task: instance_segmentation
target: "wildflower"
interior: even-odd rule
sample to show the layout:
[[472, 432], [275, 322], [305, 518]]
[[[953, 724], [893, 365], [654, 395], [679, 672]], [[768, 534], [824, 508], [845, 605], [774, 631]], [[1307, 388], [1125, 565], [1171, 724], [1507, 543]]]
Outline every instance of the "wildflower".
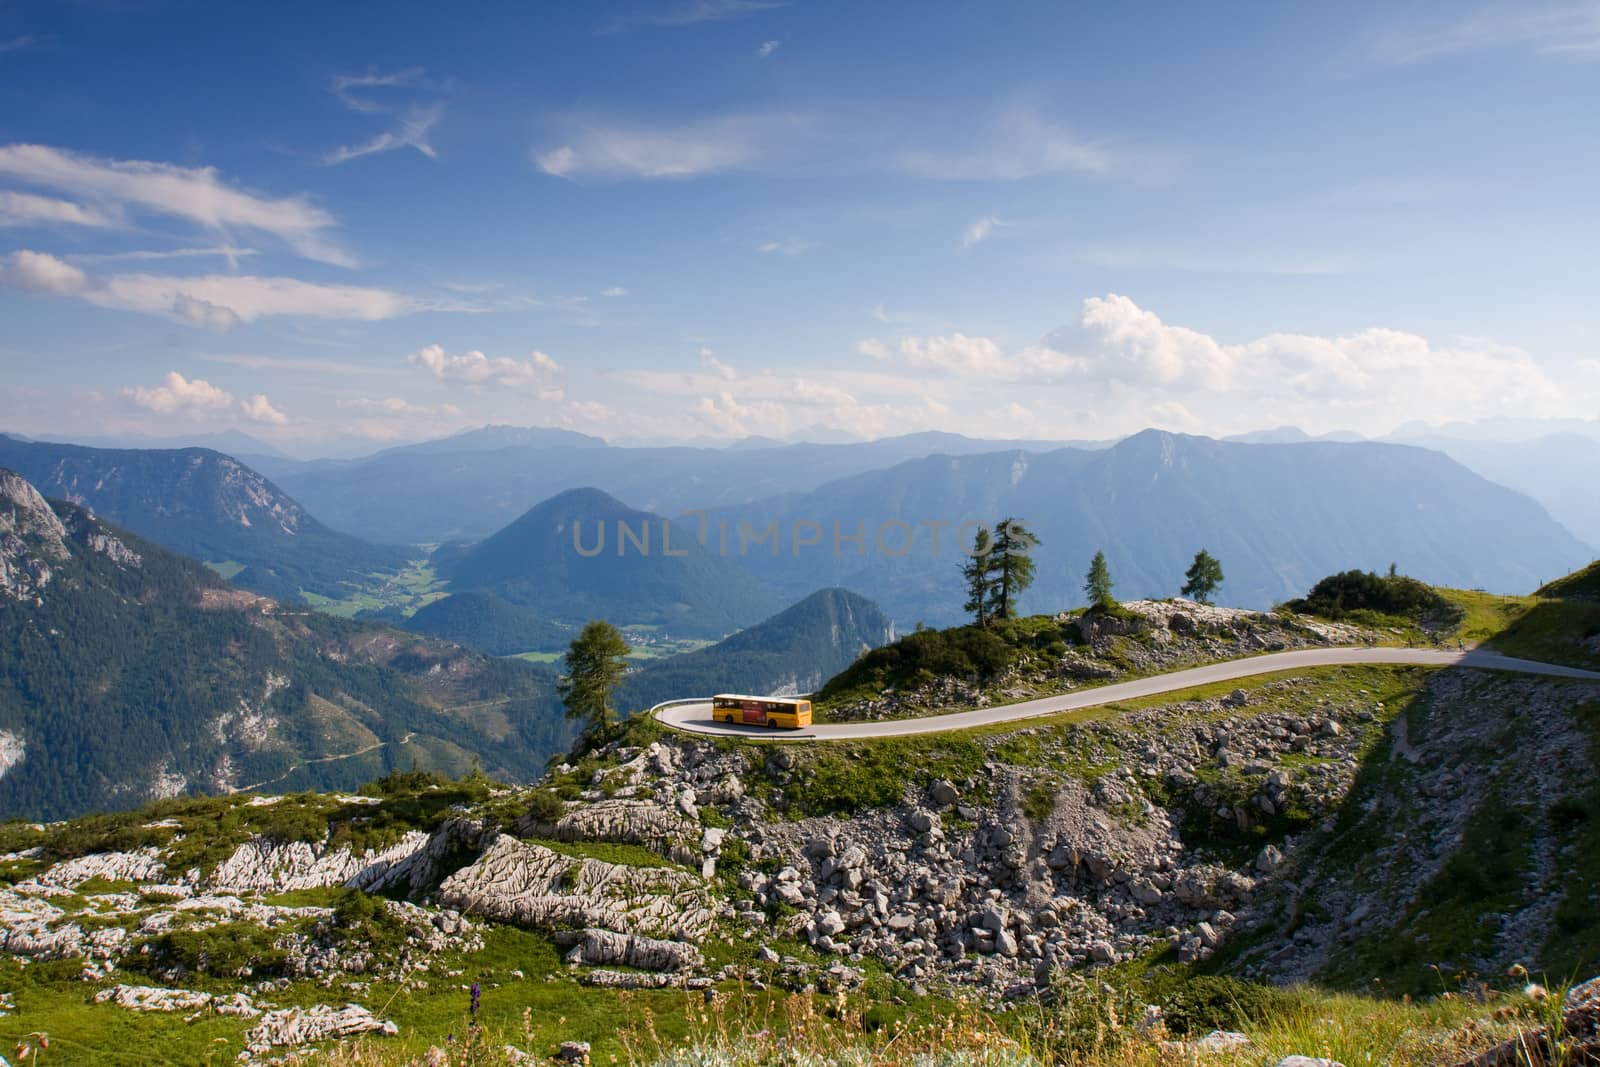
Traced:
[[1509, 978], [1518, 979], [1526, 978], [1528, 974], [1527, 970], [1522, 964], [1518, 963], [1512, 965], [1507, 972]]
[[1529, 983], [1523, 990], [1524, 995], [1536, 1003], [1541, 1003], [1548, 998], [1548, 993], [1546, 989], [1543, 985], [1536, 983]]
[[475, 1018], [480, 1006], [481, 989], [479, 982], [475, 981], [471, 984], [470, 991], [470, 1015]]

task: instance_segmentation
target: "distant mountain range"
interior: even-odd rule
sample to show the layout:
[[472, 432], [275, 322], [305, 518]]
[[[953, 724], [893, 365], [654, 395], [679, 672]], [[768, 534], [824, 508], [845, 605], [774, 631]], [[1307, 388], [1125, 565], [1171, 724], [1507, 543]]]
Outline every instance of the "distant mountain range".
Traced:
[[546, 500], [481, 542], [466, 547], [446, 546], [434, 554], [435, 566], [454, 592], [485, 592], [524, 609], [537, 619], [578, 625], [599, 617], [616, 623], [663, 626], [675, 635], [719, 638], [776, 612], [782, 602], [735, 563], [699, 543], [697, 530], [671, 524], [659, 516], [630, 508], [598, 489], [572, 489]]
[[283, 606], [230, 585], [206, 568], [92, 516], [72, 503], [47, 501], [20, 475], [0, 470], [0, 817], [54, 819], [91, 810], [128, 808], [157, 796], [238, 789], [349, 788], [412, 761], [460, 775], [478, 761], [488, 773], [528, 781], [572, 739], [547, 671], [516, 661], [497, 660], [447, 643]]
[[[681, 511], [739, 505], [787, 493], [809, 491], [829, 481], [934, 454], [973, 454], [1008, 449], [1039, 451], [1061, 448], [1064, 442], [981, 441], [954, 434], [922, 433], [858, 444], [808, 444], [721, 448], [660, 447], [622, 448], [594, 444], [595, 438], [568, 444], [540, 438], [509, 446], [489, 427], [486, 438], [452, 437], [450, 447], [409, 447], [357, 461], [326, 461], [308, 464], [279, 463], [266, 468], [284, 490], [333, 527], [373, 541], [429, 543], [486, 538], [536, 503], [575, 486], [595, 486], [635, 506], [679, 521]], [[472, 440], [486, 441], [493, 447], [465, 448]]]
[[810, 693], [852, 663], [864, 652], [895, 640], [895, 626], [875, 603], [845, 589], [822, 589], [783, 611], [708, 648], [648, 664], [629, 675], [620, 689], [618, 706], [630, 710], [644, 709], [662, 701], [727, 692], [764, 695], [778, 693]]
[[0, 465], [20, 473], [48, 497], [68, 500], [91, 509], [95, 514], [188, 557], [222, 566], [236, 584], [282, 599], [296, 599], [302, 589], [334, 597], [348, 594], [347, 583], [402, 566], [412, 553], [393, 544], [377, 545], [328, 528], [260, 474], [231, 457], [208, 449], [107, 449], [21, 440], [0, 434]]
[[[746, 550], [740, 561], [781, 595], [792, 597], [818, 585], [843, 585], [872, 598], [899, 621], [953, 622], [962, 603], [954, 532], [962, 522], [1019, 517], [1040, 537], [1037, 581], [1023, 601], [1027, 610], [1054, 610], [1083, 603], [1082, 580], [1093, 552], [1106, 551], [1120, 597], [1175, 595], [1194, 552], [1204, 546], [1221, 560], [1227, 579], [1219, 595], [1225, 603], [1262, 608], [1300, 593], [1325, 574], [1353, 567], [1380, 569], [1395, 561], [1409, 573], [1438, 584], [1521, 593], [1592, 558], [1592, 553], [1532, 500], [1485, 480], [1440, 453], [1398, 445], [1317, 443], [1256, 446], [1148, 430], [1102, 451], [1007, 452], [963, 457], [931, 457], [833, 482], [809, 493], [714, 513], [713, 522], [762, 530], [774, 522], [785, 539], [777, 552]], [[815, 523], [820, 544], [794, 551], [791, 535], [799, 524]], [[863, 529], [866, 541], [842, 540], [834, 551], [834, 522], [846, 537]], [[941, 552], [932, 554], [934, 522], [943, 522]], [[887, 536], [883, 549], [875, 543], [881, 527]]]

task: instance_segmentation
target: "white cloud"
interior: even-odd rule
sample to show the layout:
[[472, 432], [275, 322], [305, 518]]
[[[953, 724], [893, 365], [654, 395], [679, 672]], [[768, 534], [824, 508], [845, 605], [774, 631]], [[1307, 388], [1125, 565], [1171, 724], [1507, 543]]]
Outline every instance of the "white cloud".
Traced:
[[1105, 144], [1085, 140], [1064, 126], [1047, 119], [1026, 105], [1012, 105], [967, 133], [964, 144], [949, 148], [913, 147], [899, 154], [898, 168], [915, 176], [946, 180], [1014, 180], [1050, 174], [1071, 173], [1102, 175], [1124, 168], [1129, 162]]
[[13, 288], [28, 292], [68, 295], [82, 293], [89, 284], [87, 275], [81, 270], [51, 255], [27, 250], [18, 250], [10, 254], [9, 261], [0, 260], [0, 287]]
[[685, 178], [730, 170], [745, 169], [787, 151], [786, 146], [800, 136], [810, 122], [804, 116], [777, 114], [748, 114], [695, 120], [674, 126], [650, 125], [611, 120], [579, 119], [568, 122], [569, 138], [561, 145], [534, 153], [535, 163], [548, 174], [568, 178], [583, 177]]
[[1600, 407], [1600, 382], [1586, 384], [1580, 368], [1560, 383], [1524, 350], [1480, 338], [1456, 338], [1440, 345], [1407, 331], [1376, 327], [1334, 337], [1277, 332], [1242, 343], [1227, 343], [1195, 329], [1168, 323], [1123, 295], [1085, 299], [1078, 321], [1020, 350], [1007, 351], [990, 339], [957, 334], [929, 337], [906, 336], [891, 345], [873, 337], [857, 345], [858, 352], [880, 362], [940, 375], [972, 392], [1026, 383], [1038, 389], [1060, 388], [1075, 406], [1091, 410], [1098, 428], [1118, 432], [1152, 424], [1219, 434], [1273, 424], [1293, 423], [1314, 431], [1348, 428], [1380, 433], [1407, 419], [1471, 419], [1538, 409], [1554, 415], [1589, 415]]
[[766, 40], [758, 47], [757, 52], [758, 58], [764, 59], [768, 58], [777, 51], [781, 44], [781, 40]]
[[400, 294], [381, 289], [310, 283], [291, 278], [222, 275], [172, 276], [137, 273], [93, 276], [49, 254], [20, 250], [12, 253], [8, 262], [0, 261], [0, 286], [35, 292], [74, 296], [98, 306], [166, 317], [198, 326], [221, 330], [268, 316], [300, 316], [375, 322], [425, 308], [424, 304]]
[[340, 409], [388, 415], [432, 418], [441, 417], [459, 417], [463, 415], [462, 409], [453, 404], [425, 405], [416, 404], [403, 398], [393, 396], [381, 398], [359, 397], [340, 398], [337, 403]]
[[123, 225], [120, 219], [99, 209], [87, 207], [70, 201], [30, 194], [0, 190], [0, 226], [22, 226], [34, 224], [63, 224], [99, 228], [111, 228]]
[[221, 258], [236, 266], [239, 259], [257, 256], [261, 253], [257, 249], [228, 245], [207, 247], [189, 247], [166, 250], [134, 250], [111, 253], [78, 254], [67, 257], [75, 263], [94, 264], [121, 262], [147, 262], [191, 258]]
[[[1573, 2], [1545, 3], [1520, 0], [1486, 4], [1445, 25], [1423, 26], [1393, 26], [1377, 36], [1374, 47], [1377, 58], [1386, 62], [1406, 64], [1487, 49], [1520, 48], [1546, 55], [1600, 58], [1600, 5], [1588, 0]], [[1447, 5], [1444, 9], [1454, 14], [1461, 9]]]
[[758, 250], [764, 254], [779, 254], [787, 256], [795, 256], [803, 254], [815, 247], [814, 243], [806, 240], [793, 237], [767, 241], [758, 246]]
[[737, 18], [776, 8], [787, 6], [787, 0], [691, 0], [685, 3], [670, 7], [663, 5], [618, 15], [596, 30], [602, 34], [614, 34], [647, 27], [682, 27]]
[[291, 371], [346, 376], [363, 376], [390, 373], [387, 369], [333, 360], [309, 358], [295, 358], [248, 354], [204, 354], [199, 357], [208, 362], [259, 370]]
[[177, 371], [171, 371], [165, 377], [162, 385], [151, 388], [139, 387], [123, 390], [123, 394], [136, 404], [158, 414], [197, 413], [215, 412], [229, 408], [234, 403], [232, 394], [202, 379], [187, 379]]
[[430, 372], [437, 380], [476, 388], [488, 385], [536, 392], [540, 399], [557, 400], [562, 399], [562, 390], [553, 383], [561, 369], [558, 363], [546, 353], [535, 350], [524, 360], [502, 357], [488, 357], [482, 351], [472, 350], [460, 355], [448, 355], [441, 345], [431, 344], [409, 355], [406, 359], [411, 366]]
[[22, 50], [38, 43], [39, 38], [33, 35], [25, 35], [0, 41], [0, 55]]
[[619, 286], [613, 286], [602, 291], [601, 295], [608, 298], [619, 298], [627, 295], [628, 291], [626, 288]]
[[567, 178], [680, 179], [733, 171], [779, 174], [846, 174], [889, 171], [937, 181], [1010, 181], [1045, 175], [1073, 173], [1146, 179], [1163, 176], [1168, 163], [1151, 153], [1133, 154], [1107, 142], [1088, 140], [1024, 104], [1013, 104], [993, 113], [968, 118], [946, 115], [932, 117], [870, 105], [821, 111], [747, 111], [664, 122], [594, 114], [566, 117], [531, 155], [545, 173]]
[[738, 377], [737, 371], [730, 365], [717, 358], [710, 347], [702, 347], [699, 351], [701, 366], [723, 380], [732, 381]]
[[287, 416], [273, 406], [265, 394], [257, 393], [245, 401], [241, 401], [240, 408], [246, 418], [252, 421], [272, 425], [285, 425], [289, 421]]
[[16, 144], [0, 147], [0, 173], [29, 184], [61, 192], [92, 202], [98, 211], [110, 213], [133, 210], [180, 218], [215, 231], [245, 229], [275, 237], [302, 257], [352, 267], [355, 259], [329, 237], [336, 224], [333, 216], [302, 197], [265, 198], [224, 183], [214, 168], [188, 168], [159, 162], [108, 160], [40, 145]]
[[404, 148], [411, 148], [430, 159], [437, 160], [438, 156], [429, 139], [432, 130], [443, 116], [443, 105], [409, 108], [404, 114], [397, 116], [395, 128], [382, 132], [363, 142], [338, 147], [325, 154], [324, 162], [330, 165], [337, 165], [354, 159]]
[[961, 247], [970, 248], [983, 242], [991, 236], [997, 227], [1002, 227], [1007, 224], [997, 217], [992, 215], [986, 215], [973, 222], [963, 230], [961, 238]]

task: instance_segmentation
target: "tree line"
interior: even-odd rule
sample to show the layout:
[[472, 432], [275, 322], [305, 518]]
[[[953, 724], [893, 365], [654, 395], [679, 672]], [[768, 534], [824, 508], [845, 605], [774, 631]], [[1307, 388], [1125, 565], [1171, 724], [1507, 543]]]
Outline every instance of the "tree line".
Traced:
[[[1013, 619], [1021, 595], [1032, 585], [1036, 569], [1031, 553], [1041, 542], [1020, 520], [1008, 516], [991, 527], [980, 527], [961, 570], [966, 599], [963, 607], [980, 629], [987, 629], [992, 622]], [[617, 718], [611, 697], [627, 672], [628, 644], [619, 630], [607, 621], [594, 620], [570, 643], [559, 691], [569, 718], [582, 722], [587, 733], [600, 733]], [[1220, 562], [1203, 547], [1196, 553], [1179, 593], [1207, 605], [1224, 579]], [[1110, 610], [1116, 607], [1109, 565], [1102, 550], [1097, 551], [1086, 574], [1084, 588], [1091, 610]]]

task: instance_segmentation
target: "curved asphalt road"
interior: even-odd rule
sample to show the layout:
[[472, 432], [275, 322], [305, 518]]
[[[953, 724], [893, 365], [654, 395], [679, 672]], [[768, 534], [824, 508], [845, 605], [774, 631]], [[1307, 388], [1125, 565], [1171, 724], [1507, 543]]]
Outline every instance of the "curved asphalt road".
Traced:
[[1440, 667], [1455, 666], [1600, 682], [1600, 672], [1509, 657], [1494, 652], [1372, 647], [1298, 650], [1229, 661], [1065, 694], [964, 712], [896, 721], [817, 725], [799, 732], [712, 722], [709, 699], [657, 707], [655, 714], [664, 725], [686, 732], [711, 736], [733, 736], [777, 740], [838, 741], [935, 733], [1055, 714], [1260, 675], [1303, 668], [1372, 664]]

